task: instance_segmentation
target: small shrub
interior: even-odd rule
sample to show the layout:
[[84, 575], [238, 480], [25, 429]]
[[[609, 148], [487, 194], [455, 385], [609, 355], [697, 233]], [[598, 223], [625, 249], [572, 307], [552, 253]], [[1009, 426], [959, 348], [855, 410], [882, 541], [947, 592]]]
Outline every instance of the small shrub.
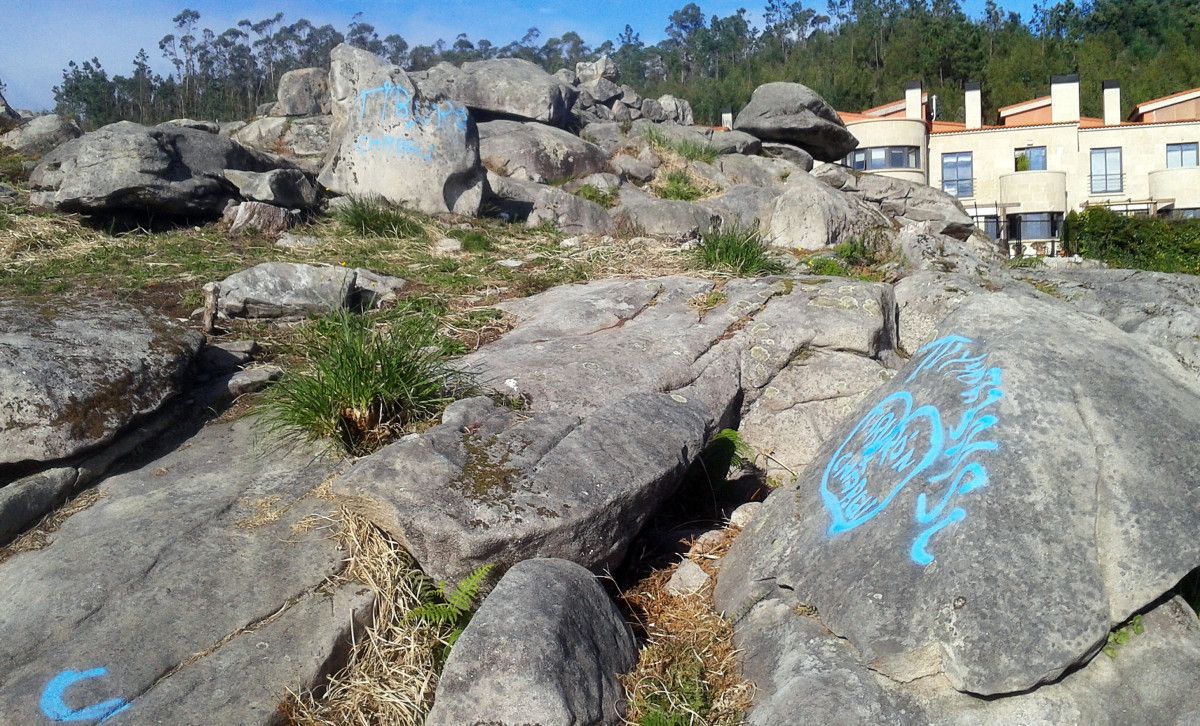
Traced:
[[811, 274], [821, 276], [852, 277], [852, 272], [846, 263], [839, 259], [831, 257], [815, 257], [808, 261], [809, 269]]
[[692, 201], [702, 198], [703, 192], [691, 180], [687, 173], [683, 171], [676, 170], [667, 173], [657, 191], [660, 198], [681, 201]]
[[728, 272], [741, 276], [755, 276], [784, 273], [786, 269], [782, 263], [770, 256], [767, 245], [757, 231], [731, 228], [705, 234], [697, 246], [697, 265], [703, 269]]
[[860, 237], [836, 245], [832, 250], [834, 255], [851, 267], [860, 267], [873, 265], [878, 262], [878, 256], [875, 249]]
[[0, 182], [13, 183], [20, 183], [26, 181], [29, 176], [25, 169], [25, 163], [30, 159], [6, 147], [0, 145]]
[[420, 239], [426, 237], [426, 224], [417, 214], [397, 207], [377, 198], [356, 197], [351, 199], [350, 203], [336, 211], [335, 217], [341, 226], [350, 233], [366, 236], [376, 236]]
[[313, 322], [303, 335], [301, 350], [307, 364], [304, 370], [286, 374], [263, 398], [261, 421], [267, 432], [281, 438], [294, 438], [313, 442], [326, 441], [354, 455], [363, 455], [378, 448], [411, 425], [437, 415], [443, 407], [471, 389], [466, 376], [448, 365], [447, 356], [428, 317], [407, 311], [388, 323], [377, 328], [369, 317], [344, 313]]
[[606, 190], [602, 190], [593, 185], [583, 185], [574, 192], [576, 196], [599, 205], [609, 210], [618, 204], [618, 192], [614, 189]]

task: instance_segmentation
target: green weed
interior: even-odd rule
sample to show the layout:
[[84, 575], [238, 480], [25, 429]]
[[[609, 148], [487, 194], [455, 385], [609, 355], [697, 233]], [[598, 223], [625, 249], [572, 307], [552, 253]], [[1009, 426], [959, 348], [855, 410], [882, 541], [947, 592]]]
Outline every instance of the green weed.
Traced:
[[690, 161], [701, 161], [707, 163], [713, 163], [720, 155], [716, 148], [705, 142], [680, 139], [673, 139], [657, 129], [647, 128], [644, 133], [644, 138], [655, 148], [661, 151], [673, 152]]
[[347, 205], [337, 209], [334, 215], [340, 225], [349, 233], [367, 236], [410, 238], [426, 238], [426, 223], [418, 214], [390, 204], [379, 198], [353, 197]]
[[725, 228], [703, 236], [696, 249], [696, 265], [703, 269], [728, 272], [740, 276], [757, 276], [782, 273], [787, 270], [782, 263], [770, 256], [767, 245], [757, 231], [733, 228]]
[[679, 201], [694, 201], [704, 196], [703, 191], [696, 186], [685, 171], [676, 170], [667, 173], [657, 191], [660, 198]]
[[618, 204], [618, 192], [614, 189], [606, 190], [602, 190], [593, 185], [583, 185], [574, 192], [576, 196], [599, 205], [609, 210]]

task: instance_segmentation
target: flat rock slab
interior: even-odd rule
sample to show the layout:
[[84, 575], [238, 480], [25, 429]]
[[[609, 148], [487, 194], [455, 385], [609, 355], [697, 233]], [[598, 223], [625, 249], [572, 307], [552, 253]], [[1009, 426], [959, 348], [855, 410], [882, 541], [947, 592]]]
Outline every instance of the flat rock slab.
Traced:
[[337, 266], [279, 262], [267, 262], [234, 274], [217, 284], [216, 312], [224, 318], [275, 319], [290, 320], [347, 310], [356, 311], [377, 307], [385, 301], [393, 299], [406, 285], [405, 280], [381, 275], [362, 268], [349, 268]]
[[1015, 693], [1052, 680], [1097, 653], [1111, 628], [1154, 601], [1200, 564], [1200, 491], [1195, 486], [1200, 451], [1180, 438], [1200, 425], [1200, 395], [1187, 371], [1172, 359], [1107, 322], [1042, 297], [998, 293], [968, 298], [944, 324], [944, 337], [928, 345], [828, 441], [795, 487], [777, 490], [725, 560], [716, 592], [719, 606], [736, 614], [763, 597], [817, 608], [822, 624], [854, 646], [861, 662], [898, 681], [942, 674], [959, 691], [990, 695]]
[[450, 406], [440, 427], [402, 440], [358, 462], [334, 484], [335, 491], [404, 543], [428, 574], [455, 581], [486, 562], [504, 568], [530, 557], [556, 557], [594, 568], [617, 565], [648, 516], [673, 493], [688, 467], [717, 428], [731, 425], [778, 373], [805, 351], [837, 350], [869, 357], [892, 348], [895, 332], [888, 286], [819, 278], [798, 282], [785, 279], [733, 280], [717, 291], [712, 281], [672, 276], [650, 280], [610, 280], [562, 287], [500, 306], [519, 322], [506, 336], [465, 358], [461, 365], [475, 373], [480, 384], [522, 404], [515, 411], [480, 398]]
[[435, 703], [427, 721], [428, 726], [456, 726], [469, 723], [622, 724], [624, 689], [617, 677], [631, 669], [637, 660], [637, 648], [628, 624], [593, 574], [578, 565], [564, 560], [535, 559], [524, 561], [509, 570], [479, 608], [452, 651], [439, 682]]
[[153, 411], [178, 392], [181, 379], [202, 341], [199, 335], [185, 330], [165, 318], [113, 300], [83, 299], [54, 301], [0, 301], [0, 465], [28, 461], [48, 461], [68, 457], [108, 441], [137, 417]]
[[99, 483], [97, 502], [67, 518], [43, 549], [16, 554], [0, 563], [0, 707], [10, 723], [41, 723], [92, 707], [90, 723], [112, 714], [107, 723], [273, 723], [288, 690], [309, 687], [327, 668], [355, 613], [368, 602], [345, 587], [328, 594], [318, 589], [342, 568], [343, 556], [326, 527], [334, 505], [311, 494], [334, 467], [304, 451], [262, 451], [249, 419], [231, 424], [214, 424], [154, 461]]

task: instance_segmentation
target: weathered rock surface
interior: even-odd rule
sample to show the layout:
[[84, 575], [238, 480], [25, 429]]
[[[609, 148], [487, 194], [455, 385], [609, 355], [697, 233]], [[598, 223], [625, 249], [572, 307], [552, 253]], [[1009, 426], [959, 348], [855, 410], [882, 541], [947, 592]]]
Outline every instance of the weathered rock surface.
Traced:
[[61, 117], [57, 115], [37, 116], [9, 132], [0, 135], [0, 147], [7, 147], [25, 156], [39, 157], [68, 141], [82, 135], [82, 131], [74, 120]]
[[502, 568], [531, 557], [559, 557], [590, 567], [614, 566], [651, 512], [670, 495], [712, 431], [734, 423], [777, 373], [805, 351], [835, 348], [874, 358], [895, 346], [890, 288], [864, 283], [789, 285], [780, 280], [733, 280], [724, 286], [725, 301], [703, 312], [692, 303], [714, 291], [712, 282], [687, 278], [613, 280], [560, 288], [500, 306], [520, 322], [509, 334], [463, 360], [482, 385], [527, 402], [519, 413], [478, 398], [452, 405], [438, 428], [396, 443], [360, 461], [333, 485], [334, 490], [407, 546], [426, 571], [439, 578], [455, 580], [488, 561]]
[[721, 195], [703, 200], [698, 204], [718, 217], [720, 226], [729, 228], [768, 230], [775, 203], [781, 193], [778, 189], [746, 185], [738, 185], [731, 187]]
[[528, 120], [563, 127], [570, 119], [570, 111], [576, 92], [572, 87], [564, 84], [535, 64], [522, 59], [504, 58], [463, 63], [461, 69], [444, 63], [416, 77], [423, 94], [429, 96], [441, 95], [468, 108], [480, 121], [501, 118]]
[[1200, 452], [1176, 443], [1178, 434], [1200, 424], [1200, 395], [1191, 375], [1169, 355], [1095, 317], [1080, 314], [1047, 298], [996, 293], [968, 298], [943, 324], [945, 337], [929, 345], [861, 408], [862, 418], [839, 427], [795, 486], [778, 490], [723, 563], [717, 590], [718, 605], [736, 614], [761, 597], [815, 607], [823, 624], [852, 645], [860, 662], [898, 682], [940, 675], [959, 691], [988, 695], [1015, 693], [1053, 680], [1096, 654], [1111, 629], [1161, 596], [1200, 564], [1200, 544], [1192, 534], [1200, 523], [1200, 494], [1192, 484]]
[[602, 78], [612, 81], [618, 80], [618, 70], [616, 64], [606, 53], [595, 61], [578, 62], [574, 72], [578, 83], [584, 83]]
[[544, 224], [551, 224], [561, 231], [571, 234], [604, 235], [615, 231], [616, 226], [612, 218], [604, 208], [597, 204], [557, 188], [543, 188], [535, 198], [526, 225], [534, 227]]
[[234, 274], [218, 284], [217, 311], [223, 318], [296, 319], [343, 310], [361, 310], [375, 307], [394, 297], [407, 284], [403, 280], [379, 275], [366, 269], [278, 262], [267, 262]]
[[263, 173], [229, 170], [224, 173], [225, 178], [236, 186], [241, 197], [248, 201], [261, 202], [283, 207], [302, 209], [310, 209], [316, 206], [319, 196], [319, 192], [306, 173], [298, 169], [278, 169]]
[[479, 162], [478, 133], [473, 120], [463, 107], [418, 89], [401, 68], [363, 50], [342, 43], [331, 52], [330, 85], [334, 103], [334, 123], [331, 132], [331, 150], [318, 181], [335, 194], [378, 197], [432, 214], [449, 213], [475, 215], [479, 212], [485, 185], [485, 173]]
[[237, 197], [236, 188], [222, 177], [225, 169], [265, 172], [285, 165], [279, 160], [243, 147], [217, 134], [176, 126], [146, 127], [123, 120], [67, 142], [45, 156], [31, 175], [31, 203], [61, 211], [82, 213], [155, 212], [163, 214], [213, 216], [221, 213], [229, 201]]
[[638, 655], [632, 632], [594, 575], [575, 563], [553, 559], [530, 559], [511, 568], [481, 606], [451, 652], [439, 682], [435, 703], [427, 721], [430, 726], [455, 726], [469, 723], [622, 724], [624, 690], [617, 677], [634, 666]]
[[780, 158], [791, 162], [807, 171], [812, 171], [814, 164], [813, 155], [795, 145], [772, 142], [763, 142], [761, 154], [772, 158]]
[[771, 223], [765, 237], [775, 246], [812, 250], [816, 250], [867, 235], [873, 230], [890, 229], [890, 222], [882, 213], [857, 197], [837, 191], [806, 173], [796, 173], [789, 176], [771, 214]]
[[846, 128], [834, 109], [812, 90], [798, 83], [775, 82], [762, 85], [755, 90], [750, 101], [738, 114], [734, 124], [735, 130], [744, 131], [762, 140], [790, 144], [800, 147], [820, 161], [836, 161], [843, 158], [859, 144]]
[[330, 135], [333, 118], [330, 114], [305, 117], [264, 117], [245, 123], [229, 134], [232, 139], [247, 147], [281, 156], [305, 171], [314, 174], [320, 172], [330, 146]]
[[718, 216], [698, 203], [660, 199], [628, 187], [621, 190], [619, 196], [620, 204], [610, 212], [618, 226], [636, 234], [675, 237], [693, 237], [709, 231], [719, 224]]
[[300, 220], [298, 210], [294, 213], [288, 209], [260, 202], [251, 201], [227, 207], [222, 216], [221, 224], [231, 236], [243, 234], [260, 234], [268, 236], [277, 236], [288, 230]]
[[183, 330], [164, 318], [112, 300], [82, 299], [53, 302], [0, 301], [0, 465], [28, 461], [48, 461], [65, 458], [107, 442], [139, 416], [152, 412], [179, 391], [182, 377], [201, 343], [200, 336]]
[[272, 116], [303, 116], [326, 115], [331, 114], [331, 101], [328, 80], [328, 72], [322, 68], [302, 68], [286, 72], [279, 79], [277, 96], [278, 100], [272, 109]]
[[570, 133], [554, 127], [534, 122], [525, 123], [500, 120], [483, 123], [479, 127], [481, 161], [488, 170], [500, 175], [541, 183], [562, 182], [607, 170], [607, 156], [602, 149]]
[[83, 720], [89, 723], [274, 723], [290, 690], [310, 686], [336, 665], [355, 613], [364, 613], [370, 601], [350, 586], [319, 590], [342, 566], [343, 555], [325, 530], [309, 523], [335, 514], [333, 505], [311, 494], [333, 468], [307, 450], [257, 450], [250, 419], [211, 426], [180, 447], [151, 456], [144, 465], [101, 482], [95, 503], [65, 520], [42, 549], [16, 554], [0, 563], [0, 662], [5, 663], [5, 677], [0, 683], [0, 708], [12, 724]]
[[925, 222], [936, 225], [938, 233], [964, 241], [976, 233], [975, 223], [956, 198], [930, 186], [875, 174], [854, 172], [840, 165], [825, 164], [813, 173], [814, 177], [837, 189], [857, 196], [876, 207], [889, 218], [901, 223]]

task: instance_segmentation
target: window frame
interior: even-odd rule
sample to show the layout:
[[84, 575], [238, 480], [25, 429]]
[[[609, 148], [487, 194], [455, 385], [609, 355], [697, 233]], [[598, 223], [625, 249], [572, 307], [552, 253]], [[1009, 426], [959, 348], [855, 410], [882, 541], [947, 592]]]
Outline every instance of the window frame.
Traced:
[[[1124, 192], [1123, 155], [1123, 147], [1117, 146], [1115, 147], [1098, 147], [1090, 149], [1089, 160], [1089, 184], [1090, 194], [1094, 196], [1120, 194]], [[1095, 174], [1097, 153], [1104, 153], [1104, 171], [1101, 175]], [[1115, 151], [1117, 171], [1113, 173], [1110, 163]], [[1097, 178], [1101, 178], [1105, 181], [1100, 189], [1097, 185]], [[1116, 188], [1111, 184], [1114, 176], [1116, 180]]]
[[1031, 158], [1029, 152], [1040, 151], [1040, 168], [1035, 168], [1031, 163], [1029, 168], [1024, 171], [1046, 171], [1048, 163], [1047, 147], [1044, 145], [1039, 146], [1032, 146], [1022, 147], [1014, 149], [1014, 170], [1017, 170], [1017, 163], [1020, 158]]
[[[946, 152], [942, 154], [941, 165], [941, 187], [943, 192], [960, 199], [974, 198], [974, 168], [972, 151], [960, 151], [958, 152]], [[967, 160], [968, 168], [968, 175], [964, 177], [959, 176], [958, 172], [964, 156]], [[947, 162], [953, 157], [953, 162], [950, 167], [955, 170], [954, 179], [947, 179]], [[954, 186], [953, 192], [947, 188], [951, 182]], [[966, 193], [962, 193], [965, 184]]]
[[[893, 170], [910, 171], [918, 171], [922, 170], [921, 161], [921, 146], [893, 145], [888, 146], [862, 147], [851, 152], [842, 160], [842, 164], [854, 170], [868, 172]], [[897, 153], [903, 156], [904, 165], [893, 165], [893, 157]], [[875, 158], [879, 160], [878, 164], [874, 163]]]
[[[1166, 169], [1172, 169], [1195, 168], [1200, 167], [1200, 142], [1180, 142], [1166, 144]], [[1172, 166], [1172, 157], [1173, 151], [1177, 153], [1179, 158], [1179, 163]], [[1191, 162], [1190, 164], [1185, 163], [1187, 154], [1190, 150]]]

